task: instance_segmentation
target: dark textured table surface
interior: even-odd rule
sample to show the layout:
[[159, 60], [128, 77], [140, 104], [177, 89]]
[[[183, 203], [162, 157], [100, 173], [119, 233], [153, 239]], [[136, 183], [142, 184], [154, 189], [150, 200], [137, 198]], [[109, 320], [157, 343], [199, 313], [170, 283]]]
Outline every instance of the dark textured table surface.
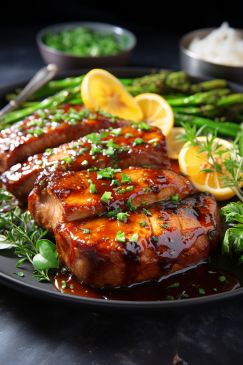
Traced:
[[[182, 365], [216, 365], [241, 364], [243, 356], [242, 338], [243, 318], [243, 302], [235, 302], [195, 312], [168, 314], [156, 314], [132, 315], [85, 312], [81, 309], [67, 307], [37, 300], [14, 291], [0, 284], [0, 364], [16, 365], [45, 364], [105, 364], [136, 365], [140, 364], [167, 365], [177, 364]], [[33, 28], [9, 29], [5, 28], [0, 31], [0, 86], [30, 78], [43, 64], [35, 43], [35, 36], [39, 28]], [[166, 34], [148, 35], [138, 34], [138, 45], [129, 66], [145, 66], [159, 68], [179, 69], [178, 46], [179, 34], [170, 35]]]

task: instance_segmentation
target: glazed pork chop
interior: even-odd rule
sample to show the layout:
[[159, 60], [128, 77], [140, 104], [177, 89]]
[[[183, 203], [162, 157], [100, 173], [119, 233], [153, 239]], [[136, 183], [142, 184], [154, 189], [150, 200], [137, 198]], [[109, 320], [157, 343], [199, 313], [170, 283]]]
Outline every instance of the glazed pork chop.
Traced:
[[48, 149], [45, 153], [32, 156], [25, 162], [12, 166], [11, 169], [2, 174], [0, 178], [2, 185], [20, 201], [25, 202], [34, 185], [35, 181], [41, 172], [47, 167], [57, 171], [75, 171], [85, 170], [91, 167], [101, 169], [108, 167], [118, 167], [123, 169], [132, 166], [149, 166], [154, 169], [166, 169], [170, 168], [170, 162], [167, 153], [165, 138], [160, 129], [153, 127], [151, 128], [144, 123], [139, 123], [136, 129], [134, 125], [110, 130], [108, 129], [104, 130], [100, 133], [93, 133], [72, 142], [53, 149]]
[[33, 115], [18, 123], [0, 132], [0, 172], [4, 172], [14, 165], [21, 162], [25, 161], [28, 157], [38, 153], [44, 152], [48, 148], [52, 148], [86, 135], [90, 133], [111, 127], [113, 128], [126, 126], [132, 122], [114, 118], [113, 116], [106, 117], [107, 113], [97, 112], [83, 106], [75, 106], [67, 105], [62, 109], [58, 109], [49, 114], [42, 111], [38, 114]]
[[58, 223], [55, 230], [55, 235], [59, 257], [65, 266], [80, 280], [85, 284], [90, 285], [96, 288], [128, 286], [151, 280], [158, 280], [166, 276], [204, 261], [208, 258], [210, 250], [214, 249], [219, 241], [222, 229], [218, 207], [213, 196], [202, 193], [196, 193], [180, 201], [176, 204], [170, 201], [156, 204], [145, 210], [141, 208], [133, 212], [129, 211], [124, 221], [117, 217], [90, 219], [80, 222]]
[[54, 230], [57, 223], [66, 222], [93, 217], [107, 213], [110, 216], [118, 212], [126, 211], [132, 208], [135, 209], [140, 206], [146, 207], [158, 201], [165, 200], [170, 200], [174, 195], [174, 199], [182, 199], [191, 194], [196, 192], [196, 190], [187, 178], [171, 170], [155, 170], [147, 168], [135, 167], [131, 167], [123, 170], [110, 168], [103, 170], [89, 172], [85, 171], [53, 172], [44, 171], [39, 177], [28, 199], [28, 208], [30, 213], [38, 224], [52, 231]]

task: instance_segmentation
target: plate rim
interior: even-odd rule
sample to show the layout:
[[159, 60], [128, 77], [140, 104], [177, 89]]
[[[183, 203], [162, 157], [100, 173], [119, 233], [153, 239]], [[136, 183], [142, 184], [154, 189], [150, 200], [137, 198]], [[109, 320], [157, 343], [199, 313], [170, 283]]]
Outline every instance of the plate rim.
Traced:
[[[109, 300], [77, 296], [59, 292], [56, 290], [48, 290], [23, 281], [10, 275], [3, 273], [0, 268], [0, 283], [4, 284], [12, 289], [19, 291], [32, 296], [38, 297], [42, 299], [53, 300], [60, 303], [73, 304], [86, 307], [86, 310], [103, 309], [115, 310], [119, 309], [135, 311], [142, 310], [159, 310], [172, 311], [176, 309], [184, 311], [193, 307], [194, 308], [207, 304], [217, 304], [243, 296], [243, 287], [230, 291], [222, 293], [194, 298], [189, 298], [185, 300], [163, 301], [133, 301]], [[107, 68], [102, 68], [112, 72], [149, 73], [155, 68], [145, 67], [109, 67]], [[89, 71], [89, 68], [59, 72], [54, 79], [59, 79], [67, 77], [78, 76]], [[4, 93], [6, 89], [16, 88], [28, 83], [30, 79], [16, 82], [1, 86], [0, 89], [0, 97]], [[206, 76], [197, 77], [191, 75], [192, 79], [204, 81], [214, 79], [211, 77]], [[243, 93], [243, 85], [227, 81], [228, 85], [233, 87], [242, 89]], [[43, 285], [52, 285], [54, 287], [52, 283], [46, 283]]]

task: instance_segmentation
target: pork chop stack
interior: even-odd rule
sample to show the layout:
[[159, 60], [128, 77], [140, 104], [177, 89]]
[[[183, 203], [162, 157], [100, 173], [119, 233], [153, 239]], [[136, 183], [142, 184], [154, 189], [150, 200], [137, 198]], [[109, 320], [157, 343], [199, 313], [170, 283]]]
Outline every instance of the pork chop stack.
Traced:
[[[147, 167], [131, 167], [127, 169], [110, 168], [88, 171], [70, 171], [64, 172], [43, 170], [36, 181], [35, 186], [28, 199], [30, 212], [38, 224], [54, 232], [59, 258], [77, 278], [85, 284], [96, 288], [129, 286], [151, 280], [158, 280], [163, 277], [197, 264], [207, 259], [210, 251], [216, 246], [219, 241], [222, 229], [218, 207], [213, 196], [198, 192], [186, 177], [171, 170], [165, 169], [151, 169]], [[147, 147], [147, 155], [149, 156], [151, 147]]]
[[40, 226], [44, 227], [54, 234], [60, 259], [79, 280], [96, 288], [128, 286], [151, 280], [157, 280], [206, 260], [210, 252], [219, 242], [222, 227], [218, 208], [213, 195], [198, 192], [186, 177], [171, 170], [164, 136], [158, 128], [113, 117], [107, 113], [78, 106], [67, 105], [48, 114], [42, 111], [1, 132], [0, 141], [0, 183], [20, 200], [24, 202], [31, 191], [28, 200], [28, 207], [31, 214]]

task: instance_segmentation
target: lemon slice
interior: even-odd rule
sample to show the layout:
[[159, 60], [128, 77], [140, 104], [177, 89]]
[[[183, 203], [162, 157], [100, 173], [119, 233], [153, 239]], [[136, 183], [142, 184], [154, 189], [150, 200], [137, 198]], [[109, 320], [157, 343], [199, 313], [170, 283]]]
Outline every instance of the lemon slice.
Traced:
[[[228, 187], [223, 187], [223, 180], [219, 177], [223, 174], [214, 172], [201, 172], [201, 170], [206, 168], [213, 169], [208, 162], [207, 154], [205, 152], [197, 153], [197, 151], [201, 148], [197, 146], [189, 146], [190, 142], [187, 142], [180, 152], [179, 157], [179, 163], [180, 169], [183, 174], [187, 175], [189, 179], [196, 188], [200, 191], [207, 191], [213, 194], [216, 200], [225, 200], [231, 198], [236, 194]], [[214, 143], [220, 142], [218, 143], [222, 146], [216, 151], [230, 149], [233, 145], [229, 142], [223, 139], [216, 138]], [[226, 173], [223, 163], [224, 159], [229, 158], [229, 152], [222, 153], [221, 160], [217, 154], [213, 155], [215, 161], [222, 165], [222, 171]], [[202, 142], [206, 142], [206, 137], [201, 137], [196, 138]]]
[[174, 125], [174, 115], [172, 110], [170, 106], [164, 98], [157, 94], [149, 93], [146, 93], [138, 95], [134, 98], [140, 107], [143, 113], [143, 119], [148, 125], [155, 126], [161, 129], [164, 135], [167, 137], [172, 129]]
[[104, 70], [100, 69], [94, 69], [87, 73], [82, 82], [81, 87], [81, 96], [84, 103], [87, 107], [99, 108], [102, 110], [106, 111], [115, 116], [136, 121], [141, 121], [143, 116], [142, 112], [140, 108], [134, 99], [127, 91], [118, 79], [108, 72]]
[[185, 134], [185, 129], [181, 127], [173, 127], [169, 135], [166, 140], [168, 154], [170, 159], [178, 159], [179, 154], [181, 150], [185, 143], [186, 142], [178, 142], [178, 140], [176, 137], [181, 134]]

